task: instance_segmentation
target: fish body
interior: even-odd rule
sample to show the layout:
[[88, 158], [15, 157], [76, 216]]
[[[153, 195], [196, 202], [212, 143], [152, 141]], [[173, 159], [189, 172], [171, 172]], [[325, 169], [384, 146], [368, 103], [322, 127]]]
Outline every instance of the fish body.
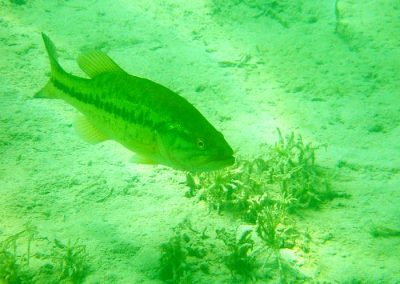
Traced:
[[233, 151], [221, 133], [215, 129], [199, 111], [185, 99], [166, 87], [147, 79], [131, 75], [126, 72], [104, 53], [96, 51], [81, 55], [78, 59], [78, 63], [81, 68], [91, 79], [87, 79], [75, 76], [64, 71], [57, 61], [56, 50], [52, 41], [43, 33], [42, 35], [51, 63], [51, 78], [45, 87], [34, 96], [38, 97], [55, 98], [62, 99], [76, 108], [82, 114], [74, 123], [79, 134], [90, 142], [95, 143], [111, 139], [116, 141], [137, 154], [137, 161], [144, 163], [157, 164], [162, 164], [176, 169], [190, 171], [203, 171], [219, 169], [234, 164]]

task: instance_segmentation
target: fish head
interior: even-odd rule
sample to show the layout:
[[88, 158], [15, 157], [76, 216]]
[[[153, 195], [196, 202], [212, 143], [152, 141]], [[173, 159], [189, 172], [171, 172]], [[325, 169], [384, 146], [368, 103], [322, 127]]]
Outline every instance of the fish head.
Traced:
[[206, 127], [194, 129], [188, 129], [180, 125], [172, 127], [168, 131], [159, 134], [158, 139], [159, 148], [162, 159], [161, 163], [176, 169], [194, 172], [209, 171], [221, 169], [234, 164], [235, 160], [233, 156], [233, 150], [225, 139], [221, 132], [217, 131], [210, 123]]

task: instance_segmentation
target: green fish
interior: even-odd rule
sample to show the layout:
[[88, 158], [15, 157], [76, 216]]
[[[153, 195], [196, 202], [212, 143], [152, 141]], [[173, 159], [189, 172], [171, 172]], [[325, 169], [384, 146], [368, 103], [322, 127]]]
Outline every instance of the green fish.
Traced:
[[234, 163], [233, 151], [221, 133], [215, 129], [199, 111], [184, 98], [167, 88], [150, 80], [128, 74], [103, 52], [95, 51], [81, 55], [78, 59], [79, 66], [91, 79], [78, 77], [64, 71], [58, 62], [56, 52], [56, 48], [48, 36], [42, 33], [42, 37], [50, 60], [51, 70], [51, 76], [49, 81], [42, 90], [37, 93], [35, 97], [61, 99], [73, 106], [81, 113], [74, 124], [78, 133], [89, 142], [96, 143], [111, 139], [116, 141], [137, 154], [136, 161], [141, 163], [166, 165], [175, 169], [195, 172], [221, 169]]

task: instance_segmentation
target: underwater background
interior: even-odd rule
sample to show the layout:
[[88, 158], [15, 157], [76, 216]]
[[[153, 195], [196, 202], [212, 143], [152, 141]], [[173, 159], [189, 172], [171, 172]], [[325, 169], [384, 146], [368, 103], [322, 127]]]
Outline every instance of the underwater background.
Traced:
[[[0, 0], [0, 283], [400, 283], [400, 2], [393, 0], [327, 0], [321, 1], [301, 0], [200, 0], [196, 1], [170, 0], [133, 1], [123, 0], [82, 1]], [[75, 133], [73, 123], [77, 110], [61, 100], [34, 99], [33, 95], [43, 87], [49, 76], [48, 58], [40, 35], [41, 31], [47, 33], [57, 45], [61, 64], [73, 74], [84, 76], [75, 62], [80, 53], [91, 50], [103, 50], [131, 74], [147, 78], [166, 86], [187, 99], [220, 131], [235, 150], [237, 165], [220, 171], [207, 173], [187, 173], [162, 166], [133, 164], [129, 160], [133, 154], [115, 142], [109, 141], [95, 145], [88, 144]]]

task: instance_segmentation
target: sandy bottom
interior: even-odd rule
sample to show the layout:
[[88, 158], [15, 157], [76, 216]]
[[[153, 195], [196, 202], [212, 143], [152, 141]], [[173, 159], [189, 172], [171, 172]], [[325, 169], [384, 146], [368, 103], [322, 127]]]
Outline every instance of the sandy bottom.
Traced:
[[[171, 238], [175, 226], [187, 218], [198, 228], [227, 228], [233, 230], [242, 222], [207, 210], [207, 205], [185, 197], [185, 174], [160, 166], [147, 166], [128, 163], [132, 154], [114, 142], [107, 142], [93, 146], [84, 142], [75, 134], [72, 123], [78, 111], [61, 101], [32, 99], [33, 94], [45, 84], [50, 70], [39, 32], [46, 32], [58, 46], [61, 63], [70, 72], [80, 75], [75, 59], [84, 50], [102, 49], [130, 73], [151, 79], [169, 87], [188, 99], [218, 128], [241, 156], [255, 158], [262, 153], [262, 146], [276, 142], [276, 127], [287, 133], [295, 131], [315, 145], [327, 145], [318, 152], [319, 164], [336, 170], [334, 189], [352, 196], [348, 199], [336, 199], [326, 204], [318, 211], [306, 210], [297, 223], [298, 227], [307, 229], [312, 238], [309, 253], [291, 251], [301, 271], [312, 281], [331, 283], [400, 283], [400, 238], [374, 238], [370, 232], [374, 225], [400, 229], [400, 62], [400, 26], [398, 1], [369, 0], [357, 5], [349, 0], [327, 1], [318, 5], [306, 0], [302, 5], [286, 1], [273, 17], [270, 10], [245, 4], [240, 1], [181, 1], [76, 1], [56, 1], [32, 0], [22, 5], [0, 0], [0, 240], [21, 231], [28, 221], [38, 227], [38, 236], [51, 240], [77, 240], [86, 245], [92, 270], [86, 279], [86, 283], [160, 283], [158, 276], [160, 245]], [[229, 283], [231, 278], [225, 266], [215, 263], [210, 275], [199, 275], [194, 283]], [[223, 243], [215, 241], [215, 246], [223, 248]]]

